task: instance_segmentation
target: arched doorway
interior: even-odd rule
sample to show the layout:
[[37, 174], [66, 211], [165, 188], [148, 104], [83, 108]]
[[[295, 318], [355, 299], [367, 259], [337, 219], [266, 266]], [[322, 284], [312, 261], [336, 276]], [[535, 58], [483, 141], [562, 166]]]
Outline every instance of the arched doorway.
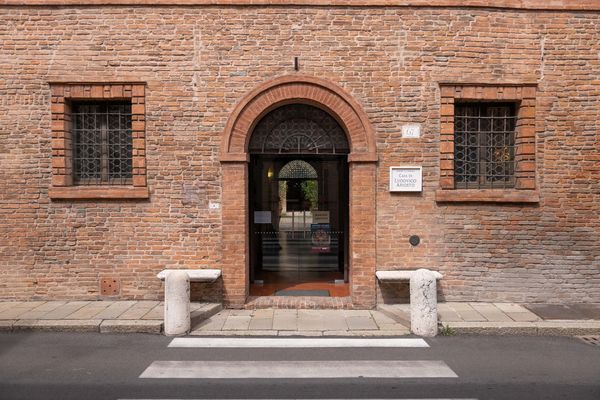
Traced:
[[223, 131], [220, 154], [222, 199], [221, 216], [222, 256], [218, 265], [222, 271], [224, 301], [225, 307], [242, 308], [248, 299], [250, 284], [250, 200], [249, 187], [251, 164], [249, 146], [252, 134], [258, 122], [272, 110], [288, 104], [308, 104], [325, 111], [336, 120], [346, 135], [350, 150], [347, 156], [349, 217], [348, 221], [348, 259], [350, 295], [353, 308], [372, 308], [376, 301], [375, 271], [376, 267], [376, 174], [377, 155], [374, 131], [365, 112], [357, 101], [342, 88], [324, 79], [298, 74], [291, 74], [264, 82], [242, 97], [232, 111]]
[[250, 162], [249, 179], [250, 210], [250, 295], [323, 296], [348, 296], [348, 171], [347, 156], [349, 152], [349, 144], [344, 131], [337, 121], [326, 111], [308, 104], [287, 104], [274, 109], [260, 119], [253, 130], [249, 144]]

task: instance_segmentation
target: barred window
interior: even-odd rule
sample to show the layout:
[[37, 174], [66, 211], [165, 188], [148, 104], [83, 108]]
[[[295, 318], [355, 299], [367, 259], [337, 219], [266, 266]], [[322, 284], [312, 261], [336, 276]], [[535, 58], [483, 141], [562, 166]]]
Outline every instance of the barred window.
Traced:
[[130, 102], [105, 101], [101, 102], [72, 102], [73, 141], [73, 159], [74, 183], [81, 185], [120, 185], [131, 184], [132, 180], [132, 115]]
[[516, 108], [514, 103], [461, 103], [455, 104], [454, 127], [454, 180], [456, 188], [512, 188], [515, 184], [514, 174], [515, 168], [515, 144]]

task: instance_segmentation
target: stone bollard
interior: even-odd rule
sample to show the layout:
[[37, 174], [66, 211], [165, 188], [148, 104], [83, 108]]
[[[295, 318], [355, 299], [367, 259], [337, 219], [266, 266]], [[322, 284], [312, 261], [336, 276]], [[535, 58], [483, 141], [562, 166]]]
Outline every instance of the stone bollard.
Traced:
[[424, 269], [417, 269], [410, 278], [410, 301], [411, 331], [417, 335], [427, 337], [432, 337], [437, 335], [438, 329], [436, 279], [436, 274], [430, 270]]
[[188, 334], [191, 328], [190, 305], [190, 282], [188, 274], [183, 271], [172, 271], [167, 274], [165, 278], [165, 300], [164, 327], [165, 335], [172, 336], [183, 335]]

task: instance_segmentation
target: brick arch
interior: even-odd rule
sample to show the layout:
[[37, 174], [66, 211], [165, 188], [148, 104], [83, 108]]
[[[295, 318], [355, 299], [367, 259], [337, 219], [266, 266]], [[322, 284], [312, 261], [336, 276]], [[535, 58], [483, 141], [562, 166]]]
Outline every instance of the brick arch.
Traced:
[[349, 276], [352, 305], [356, 308], [372, 308], [376, 301], [375, 271], [376, 267], [376, 210], [376, 165], [377, 157], [374, 132], [365, 113], [357, 102], [341, 88], [323, 79], [299, 75], [282, 76], [262, 84], [242, 98], [231, 114], [223, 134], [220, 152], [222, 178], [221, 219], [222, 251], [220, 265], [222, 272], [224, 302], [227, 307], [240, 308], [246, 303], [249, 293], [249, 212], [248, 195], [249, 185], [248, 168], [249, 154], [247, 149], [254, 126], [270, 111], [282, 105], [297, 103], [309, 104], [325, 110], [337, 120], [346, 133], [350, 145], [349, 166]]
[[222, 162], [233, 161], [248, 161], [247, 149], [252, 131], [257, 122], [268, 112], [282, 105], [293, 103], [300, 103], [309, 104], [320, 108], [331, 114], [340, 124], [346, 133], [350, 146], [349, 162], [360, 161], [365, 162], [377, 160], [374, 132], [366, 114], [358, 103], [346, 92], [341, 88], [330, 82], [319, 78], [299, 75], [289, 75], [265, 82], [244, 96], [231, 114], [224, 131], [222, 140], [220, 157]]

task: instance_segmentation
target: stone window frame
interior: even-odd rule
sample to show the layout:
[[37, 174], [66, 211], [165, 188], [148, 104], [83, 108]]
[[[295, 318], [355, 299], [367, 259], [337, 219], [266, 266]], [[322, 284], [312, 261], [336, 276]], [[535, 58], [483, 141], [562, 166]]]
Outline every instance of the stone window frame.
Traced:
[[[145, 117], [145, 83], [60, 83], [50, 83], [51, 98], [52, 132], [52, 175], [49, 196], [53, 199], [124, 199], [149, 198], [147, 183], [146, 170]], [[132, 123], [132, 185], [75, 185], [73, 181], [72, 154], [72, 141], [71, 134], [72, 122], [70, 117], [71, 103], [75, 101], [131, 101]]]
[[[536, 181], [536, 132], [535, 125], [537, 84], [486, 84], [440, 83], [441, 104], [440, 109], [440, 169], [439, 188], [434, 195], [437, 202], [539, 202], [539, 194]], [[515, 131], [515, 181], [514, 188], [474, 189], [455, 189], [454, 174], [454, 124], [455, 102], [487, 102], [515, 102], [517, 119]]]

